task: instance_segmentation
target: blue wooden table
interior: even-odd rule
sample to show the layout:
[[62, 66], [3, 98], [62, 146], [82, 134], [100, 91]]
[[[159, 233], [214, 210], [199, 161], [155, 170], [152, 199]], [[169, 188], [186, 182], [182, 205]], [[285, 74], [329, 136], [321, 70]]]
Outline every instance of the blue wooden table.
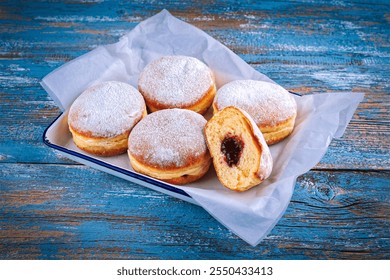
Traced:
[[[47, 3], [39, 1], [4, 1], [0, 2], [0, 222], [0, 259], [390, 259], [390, 152], [390, 117], [390, 5], [388, 1], [263, 1], [247, 4], [236, 1], [216, 1], [193, 3], [189, 1], [158, 2], [151, 4], [147, 1], [102, 1], [64, 0]], [[342, 139], [333, 141], [322, 161], [309, 172], [298, 178], [292, 200], [284, 216], [266, 238], [257, 247], [251, 247], [220, 224], [201, 208], [68, 160], [43, 144], [42, 135], [45, 129], [61, 112], [39, 84], [40, 79], [56, 68], [102, 44], [113, 43], [143, 20], [157, 13], [164, 7], [174, 15], [200, 28], [227, 46], [256, 69], [290, 90], [304, 94], [338, 91], [356, 91], [365, 93], [365, 98], [357, 110]]]

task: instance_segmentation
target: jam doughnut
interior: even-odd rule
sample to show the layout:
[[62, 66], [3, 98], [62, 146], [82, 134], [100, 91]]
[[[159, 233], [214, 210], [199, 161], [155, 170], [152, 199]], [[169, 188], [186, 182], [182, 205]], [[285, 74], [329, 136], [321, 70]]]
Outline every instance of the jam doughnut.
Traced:
[[251, 116], [263, 134], [268, 145], [275, 144], [290, 135], [293, 130], [297, 113], [297, 106], [295, 101], [289, 92], [280, 86], [272, 83], [252, 80], [236, 80], [221, 87], [218, 91], [214, 100], [213, 107], [215, 113], [228, 106], [234, 106], [244, 110]]
[[235, 107], [229, 106], [218, 112], [208, 121], [205, 127], [206, 140], [218, 178], [223, 185], [231, 190], [240, 191], [245, 191], [259, 184], [271, 175], [273, 165], [273, 161], [268, 147], [259, 129], [250, 116], [244, 111]]
[[141, 93], [144, 97], [148, 108], [152, 112], [159, 110], [171, 108], [179, 108], [192, 110], [203, 115], [211, 105], [216, 92], [216, 88], [213, 74], [209, 68], [202, 62], [194, 57], [182, 56], [164, 56], [147, 65], [140, 74], [138, 88]]
[[128, 137], [132, 128], [139, 121], [146, 115], [146, 106], [141, 94], [135, 88], [128, 84], [115, 81], [111, 81], [98, 84], [88, 88], [74, 101], [70, 108], [68, 116], [68, 121], [69, 129], [72, 134], [74, 143], [81, 149], [90, 153], [101, 156], [111, 156], [125, 153], [128, 147]]
[[204, 127], [207, 121], [202, 115], [186, 109], [165, 109], [150, 114], [137, 124], [131, 132], [129, 138], [129, 146], [128, 153], [131, 165], [135, 171], [173, 184], [185, 184], [199, 179], [207, 172], [211, 163], [211, 159], [206, 145], [204, 133]]

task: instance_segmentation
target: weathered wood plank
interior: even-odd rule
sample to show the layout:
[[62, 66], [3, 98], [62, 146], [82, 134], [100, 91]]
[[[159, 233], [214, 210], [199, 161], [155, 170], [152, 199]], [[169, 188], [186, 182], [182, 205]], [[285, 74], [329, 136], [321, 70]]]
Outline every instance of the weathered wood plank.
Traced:
[[[256, 3], [242, 3], [235, 1], [215, 1], [211, 3], [183, 1], [160, 2], [90, 1], [65, 1], [48, 3], [35, 1], [24, 2], [6, 1], [0, 3], [0, 170], [0, 258], [21, 259], [105, 258], [170, 259], [176, 258], [223, 259], [245, 258], [260, 259], [390, 259], [389, 236], [389, 217], [390, 155], [389, 149], [390, 65], [389, 2], [384, 0], [372, 2], [360, 1], [260, 1]], [[222, 42], [254, 67], [287, 88], [305, 94], [329, 91], [361, 91], [366, 93], [365, 100], [358, 109], [343, 138], [332, 142], [330, 148], [315, 170], [300, 177], [291, 203], [285, 215], [265, 240], [255, 248], [250, 247], [222, 226], [200, 208], [138, 186], [84, 166], [75, 165], [42, 144], [41, 137], [44, 129], [60, 112], [38, 83], [41, 78], [64, 63], [100, 45], [113, 43], [139, 22], [165, 8], [170, 10], [174, 15], [199, 27]], [[366, 171], [346, 171], [357, 169]]]
[[[103, 16], [96, 12], [97, 7], [104, 9], [105, 3], [99, 3], [95, 9], [83, 9], [75, 3], [66, 4], [73, 8], [71, 12], [63, 8], [63, 3], [53, 3], [50, 10], [38, 3], [27, 3], [22, 7], [12, 9], [12, 4], [3, 7], [4, 11], [3, 18], [7, 20], [16, 16], [12, 13], [18, 12], [18, 22], [27, 22], [22, 25], [23, 31], [18, 32], [13, 28], [4, 29], [4, 35], [8, 42], [4, 44], [11, 53], [26, 55], [30, 52], [39, 55], [49, 54], [54, 51], [58, 52], [54, 60], [74, 58], [74, 54], [67, 57], [66, 53], [73, 50], [85, 51], [102, 43], [111, 43], [116, 41], [118, 36], [122, 35], [140, 21], [154, 14], [165, 7], [171, 10], [173, 14], [206, 30], [240, 54], [246, 54], [252, 63], [283, 59], [288, 60], [291, 55], [295, 61], [301, 59], [299, 54], [310, 52], [314, 59], [305, 60], [312, 65], [328, 64], [332, 62], [339, 64], [345, 62], [353, 65], [374, 62], [366, 57], [379, 57], [382, 61], [389, 58], [387, 54], [388, 42], [387, 30], [388, 20], [384, 12], [388, 6], [378, 3], [372, 3], [368, 8], [365, 3], [340, 5], [336, 3], [315, 4], [294, 2], [275, 3], [271, 2], [251, 3], [249, 7], [244, 4], [230, 3], [224, 0], [224, 6], [216, 3], [206, 11], [193, 3], [182, 3], [178, 8], [177, 3], [165, 4], [159, 7], [154, 4], [150, 6], [145, 3], [141, 11], [131, 7], [132, 3], [113, 6], [106, 10]], [[261, 52], [263, 59], [250, 57]], [[329, 53], [326, 58], [321, 53]], [[26, 50], [32, 45], [37, 47]], [[347, 54], [343, 58], [338, 54]], [[46, 51], [36, 52], [42, 48]], [[65, 48], [62, 42], [67, 42]], [[45, 35], [39, 37], [35, 34]]]
[[263, 242], [254, 249], [222, 226], [199, 207], [139, 186], [96, 170], [84, 166], [4, 164], [0, 172], [0, 258], [69, 258], [73, 259], [92, 258], [183, 259], [234, 259], [239, 258], [272, 259], [374, 259], [390, 257], [389, 243], [390, 177], [390, 172], [310, 172], [299, 178], [292, 200], [284, 216]]

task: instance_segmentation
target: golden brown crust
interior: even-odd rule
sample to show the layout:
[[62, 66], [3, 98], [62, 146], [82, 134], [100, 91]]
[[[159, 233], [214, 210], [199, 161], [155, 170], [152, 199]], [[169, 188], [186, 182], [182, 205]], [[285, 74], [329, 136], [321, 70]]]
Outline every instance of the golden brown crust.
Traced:
[[210, 166], [211, 162], [210, 157], [208, 153], [203, 156], [198, 157], [196, 161], [194, 161], [190, 164], [179, 168], [157, 168], [147, 164], [145, 161], [139, 161], [135, 156], [128, 152], [129, 158], [132, 166], [135, 171], [148, 176], [167, 182], [173, 184], [177, 184], [181, 185], [193, 182], [199, 179], [204, 176], [207, 172]]
[[136, 154], [132, 153], [131, 156], [138, 163], [148, 168], [151, 168], [157, 170], [162, 170], [165, 172], [176, 172], [180, 170], [190, 169], [191, 167], [201, 165], [201, 163], [206, 161], [210, 161], [211, 158], [209, 153], [207, 149], [205, 153], [200, 153], [196, 156], [189, 154], [185, 157], [185, 161], [179, 168], [173, 163], [169, 164], [165, 163], [163, 167], [162, 166], [158, 167], [152, 165], [148, 163], [148, 160], [144, 158], [144, 152], [142, 151], [145, 151], [146, 147], [138, 149], [140, 150], [140, 154]]
[[127, 148], [127, 139], [130, 131], [114, 137], [109, 138], [99, 137], [91, 137], [85, 136], [85, 133], [79, 133], [72, 128], [72, 126], [69, 126], [69, 129], [72, 134], [74, 142], [78, 148], [92, 154], [100, 156], [112, 156], [122, 154], [126, 152]]
[[205, 93], [202, 98], [187, 105], [178, 107], [179, 106], [168, 106], [164, 104], [162, 104], [155, 100], [148, 98], [147, 95], [143, 89], [139, 85], [138, 89], [140, 92], [144, 97], [147, 106], [150, 112], [154, 112], [159, 110], [175, 108], [179, 108], [191, 110], [196, 112], [200, 114], [205, 114], [208, 109], [211, 105], [214, 99], [216, 92], [216, 88], [215, 84], [212, 84], [209, 89]]
[[[296, 112], [292, 112], [290, 117], [287, 119], [282, 121], [276, 122], [275, 120], [274, 125], [269, 124], [271, 123], [265, 124], [260, 124], [256, 123], [262, 133], [268, 145], [272, 145], [277, 143], [283, 140], [291, 134], [294, 128], [296, 116]], [[218, 110], [215, 103], [214, 102], [212, 106], [213, 108], [213, 114], [217, 114]]]
[[296, 114], [294, 114], [288, 119], [284, 121], [279, 123], [273, 127], [271, 127], [259, 126], [260, 130], [261, 130], [268, 145], [276, 144], [277, 143], [283, 140], [291, 134], [294, 128], [296, 116]]
[[[73, 127], [71, 123], [69, 123], [69, 129], [72, 134], [73, 140], [77, 147], [86, 152], [96, 155], [105, 157], [119, 155], [125, 153], [128, 147], [128, 138], [130, 133], [130, 129], [121, 134], [117, 135], [113, 137], [99, 137], [95, 136], [90, 132], [86, 132], [78, 130]], [[146, 107], [142, 115], [141, 119], [147, 115]]]

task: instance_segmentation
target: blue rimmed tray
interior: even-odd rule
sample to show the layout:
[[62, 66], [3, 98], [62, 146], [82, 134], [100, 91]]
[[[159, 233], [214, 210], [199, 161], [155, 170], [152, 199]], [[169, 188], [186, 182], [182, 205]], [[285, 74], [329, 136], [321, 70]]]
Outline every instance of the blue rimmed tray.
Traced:
[[130, 164], [127, 154], [111, 157], [100, 157], [89, 154], [81, 150], [74, 144], [71, 133], [68, 128], [67, 119], [67, 113], [62, 113], [46, 128], [43, 134], [43, 142], [49, 147], [54, 149], [64, 156], [72, 160], [105, 172], [132, 182], [169, 195], [197, 205], [197, 203], [186, 192], [170, 184], [164, 182], [138, 173], [133, 170]]
[[[100, 157], [86, 153], [77, 147], [74, 143], [68, 127], [67, 118], [67, 112], [66, 112], [59, 115], [45, 130], [43, 136], [43, 142], [48, 146], [56, 150], [64, 156], [72, 160], [105, 172], [132, 182], [169, 195], [194, 204], [198, 204], [188, 193], [176, 186], [150, 177], [136, 172], [131, 167], [127, 154], [111, 157]], [[206, 120], [210, 118], [212, 114], [210, 108], [209, 112], [205, 114]], [[205, 176], [215, 176], [213, 169]], [[203, 179], [192, 184], [202, 185]], [[300, 94], [290, 91], [291, 94], [300, 96]]]

